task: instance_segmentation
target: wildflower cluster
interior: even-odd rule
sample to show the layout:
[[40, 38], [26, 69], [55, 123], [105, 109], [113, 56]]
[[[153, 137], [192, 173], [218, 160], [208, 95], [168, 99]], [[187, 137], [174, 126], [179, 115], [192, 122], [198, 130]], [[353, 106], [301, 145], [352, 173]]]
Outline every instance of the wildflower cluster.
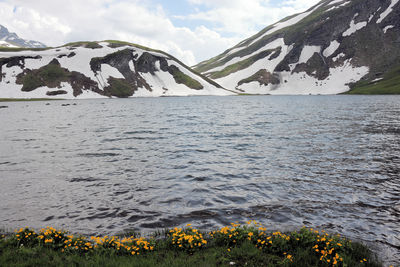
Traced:
[[134, 236], [121, 238], [114, 236], [110, 237], [106, 236], [104, 237], [90, 237], [95, 243], [94, 248], [96, 249], [100, 248], [101, 249], [112, 249], [116, 250], [119, 254], [132, 255], [138, 255], [143, 254], [150, 251], [153, 251], [155, 246], [155, 240], [147, 240], [143, 237], [139, 238], [135, 238]]
[[[288, 241], [290, 241], [290, 236], [282, 233], [278, 231], [274, 232], [270, 235], [265, 234], [265, 232], [261, 231], [258, 235], [255, 243], [256, 247], [260, 249], [261, 250], [266, 251], [270, 253], [279, 253], [282, 251], [286, 251], [290, 248], [289, 247]], [[286, 255], [286, 252], [284, 252], [284, 255]]]
[[311, 228], [309, 231], [313, 235], [316, 240], [315, 244], [312, 248], [319, 257], [320, 261], [330, 264], [333, 266], [337, 266], [341, 262], [343, 262], [341, 255], [344, 251], [343, 250], [343, 244], [340, 242], [349, 242], [345, 240], [340, 241], [340, 235], [335, 236], [331, 236], [324, 231], [320, 232]]
[[38, 243], [37, 235], [34, 230], [31, 229], [27, 227], [23, 228], [18, 229], [20, 230], [16, 230], [16, 234], [15, 236], [17, 240], [18, 244], [18, 246], [30, 246], [34, 245]]
[[219, 230], [210, 232], [209, 235], [214, 240], [217, 245], [221, 245], [229, 247], [232, 247], [240, 244], [247, 239], [252, 240], [254, 236], [258, 234], [257, 228], [256, 228], [259, 224], [254, 221], [249, 221], [246, 225], [242, 225], [238, 223], [231, 223], [231, 226], [224, 227]]
[[204, 238], [202, 234], [196, 229], [191, 228], [189, 223], [186, 229], [179, 228], [175, 228], [169, 231], [168, 235], [171, 246], [179, 250], [188, 251], [186, 252], [192, 253], [197, 249], [198, 249], [202, 248], [206, 246], [208, 242]]
[[147, 254], [156, 251], [178, 250], [192, 254], [204, 248], [222, 248], [225, 258], [236, 257], [237, 253], [228, 253], [231, 249], [240, 250], [241, 246], [258, 251], [260, 257], [271, 257], [278, 262], [287, 266], [300, 264], [306, 255], [310, 264], [316, 264], [316, 266], [354, 266], [361, 263], [370, 265], [374, 260], [366, 247], [336, 235], [330, 235], [323, 231], [305, 228], [290, 233], [274, 232], [267, 232], [266, 228], [254, 221], [250, 221], [246, 224], [233, 223], [221, 229], [204, 234], [188, 225], [184, 228], [175, 228], [167, 232], [164, 239], [146, 238], [134, 236], [124, 237], [111, 236], [97, 237], [93, 236], [89, 238], [82, 236], [75, 236], [63, 231], [48, 227], [36, 232], [28, 227], [17, 230], [15, 235], [0, 236], [0, 241], [11, 244], [17, 247], [31, 247], [38, 246], [62, 252], [84, 254], [93, 252], [108, 253], [127, 256]]
[[40, 230], [39, 235], [38, 233], [37, 237], [39, 240], [39, 244], [40, 244], [46, 247], [52, 248], [56, 250], [61, 249], [64, 247], [64, 243], [67, 239], [67, 235], [65, 231], [57, 230], [51, 227], [47, 227]]
[[66, 251], [84, 253], [91, 251], [94, 247], [92, 243], [87, 240], [86, 237], [78, 236], [80, 237], [75, 237], [72, 235], [66, 235], [67, 239], [64, 242], [62, 252]]

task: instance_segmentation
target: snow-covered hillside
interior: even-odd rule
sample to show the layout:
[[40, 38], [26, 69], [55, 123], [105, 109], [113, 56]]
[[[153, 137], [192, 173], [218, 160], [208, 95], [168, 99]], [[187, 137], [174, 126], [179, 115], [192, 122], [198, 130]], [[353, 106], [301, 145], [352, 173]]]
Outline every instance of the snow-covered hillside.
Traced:
[[336, 94], [348, 91], [353, 86], [361, 80], [366, 83], [375, 81], [392, 69], [400, 66], [400, 0], [325, 0], [303, 13], [292, 16], [266, 28], [254, 36], [247, 39], [216, 57], [198, 64], [194, 69], [217, 82], [226, 88], [241, 92], [253, 94]]
[[170, 96], [205, 95], [230, 95], [234, 94], [208, 79], [196, 73], [168, 54], [139, 46], [131, 44], [112, 41], [107, 42], [77, 43], [51, 49], [14, 51], [0, 52], [0, 98], [61, 98], [65, 99], [80, 98], [115, 97]]

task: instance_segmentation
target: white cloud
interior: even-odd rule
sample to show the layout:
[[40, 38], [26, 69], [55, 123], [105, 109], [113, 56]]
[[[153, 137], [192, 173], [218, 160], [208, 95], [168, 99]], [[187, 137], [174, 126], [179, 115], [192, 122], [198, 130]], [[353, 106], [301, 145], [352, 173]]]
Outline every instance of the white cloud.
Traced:
[[[24, 38], [40, 41], [51, 46], [58, 46], [71, 41], [117, 39], [127, 41], [166, 51], [189, 65], [213, 57], [253, 34], [262, 28], [281, 18], [292, 14], [311, 5], [318, 0], [289, 0], [280, 2], [279, 7], [271, 8], [270, 1], [266, 0], [249, 0], [245, 2], [240, 0], [185, 0], [198, 7], [199, 12], [182, 17], [183, 21], [189, 20], [197, 23], [192, 28], [175, 26], [162, 5], [154, 3], [155, 1], [167, 5], [166, 1], [152, 0], [66, 0], [62, 1], [52, 0], [37, 0], [33, 1], [19, 0], [4, 0], [0, 5], [0, 23]], [[210, 23], [215, 26], [208, 26]]]
[[223, 33], [233, 34], [239, 36], [243, 39], [249, 37], [250, 34], [253, 34], [287, 16], [302, 12], [309, 8], [313, 5], [318, 3], [321, 0], [293, 0], [279, 1], [279, 5], [268, 0], [248, 0], [244, 2], [240, 0], [186, 0], [191, 4], [205, 7], [205, 10], [182, 17], [180, 19], [195, 20], [201, 20], [211, 22], [214, 26], [213, 30]]

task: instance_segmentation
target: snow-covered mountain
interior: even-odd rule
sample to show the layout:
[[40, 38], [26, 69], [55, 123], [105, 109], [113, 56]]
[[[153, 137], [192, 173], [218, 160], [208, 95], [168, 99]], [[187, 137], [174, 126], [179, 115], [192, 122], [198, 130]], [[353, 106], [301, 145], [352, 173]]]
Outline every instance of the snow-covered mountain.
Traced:
[[195, 72], [173, 57], [163, 52], [128, 43], [115, 41], [106, 41], [102, 42], [84, 42], [69, 44], [63, 47], [43, 49], [16, 49], [12, 51], [8, 48], [5, 53], [0, 51], [0, 98], [61, 98], [66, 99], [77, 98], [159, 96], [215, 95], [230, 95], [234, 94], [205, 77]]
[[400, 0], [324, 0], [303, 13], [288, 17], [266, 28], [218, 56], [203, 62], [193, 68], [227, 88], [238, 92], [256, 94], [337, 94], [353, 89], [370, 87], [380, 83], [383, 85], [394, 84], [391, 79], [397, 76], [397, 88], [400, 93], [400, 83], [399, 79], [400, 71]]
[[14, 47], [35, 48], [42, 48], [46, 47], [44, 44], [37, 41], [27, 40], [21, 38], [15, 33], [10, 33], [7, 28], [1, 25], [0, 26], [0, 47]]

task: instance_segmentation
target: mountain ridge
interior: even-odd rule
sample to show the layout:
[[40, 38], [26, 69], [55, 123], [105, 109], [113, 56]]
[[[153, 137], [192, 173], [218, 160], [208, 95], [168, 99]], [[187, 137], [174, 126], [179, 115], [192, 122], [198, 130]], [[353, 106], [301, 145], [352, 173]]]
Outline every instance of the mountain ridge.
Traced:
[[384, 78], [384, 74], [397, 68], [400, 63], [400, 21], [396, 18], [400, 17], [400, 7], [399, 0], [324, 0], [302, 13], [290, 16], [276, 23], [265, 28], [258, 33], [246, 39], [219, 55], [196, 65], [194, 69], [213, 79], [224, 87], [232, 89], [237, 92], [257, 94], [336, 94], [345, 92], [367, 82], [371, 82], [379, 78]]
[[204, 95], [234, 95], [234, 93], [196, 72], [175, 58], [165, 52], [126, 42], [109, 40], [98, 42], [77, 42], [54, 48], [6, 48], [0, 49], [0, 97], [7, 98], [87, 98], [110, 97], [171, 96]]
[[40, 42], [31, 40], [26, 40], [22, 38], [19, 37], [16, 33], [10, 32], [7, 28], [2, 25], [0, 25], [0, 47], [10, 47], [31, 48], [42, 48], [46, 47], [46, 45]]

